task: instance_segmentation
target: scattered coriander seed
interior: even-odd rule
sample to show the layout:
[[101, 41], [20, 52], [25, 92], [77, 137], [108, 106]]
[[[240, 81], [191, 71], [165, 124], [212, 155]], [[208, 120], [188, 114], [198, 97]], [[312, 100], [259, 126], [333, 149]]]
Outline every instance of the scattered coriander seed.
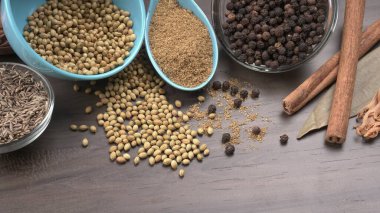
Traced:
[[182, 104], [181, 101], [177, 100], [175, 101], [175, 105], [177, 108], [181, 108]]
[[183, 178], [185, 174], [185, 170], [184, 169], [180, 169], [179, 172], [179, 177], [182, 178]]
[[208, 115], [208, 118], [212, 120], [214, 120], [216, 116], [216, 114], [214, 113], [212, 113]]
[[214, 81], [212, 84], [212, 88], [213, 90], [217, 90], [221, 89], [222, 85], [220, 81]]
[[281, 136], [280, 137], [280, 143], [283, 145], [287, 144], [288, 140], [289, 140], [289, 136], [285, 134]]
[[183, 159], [182, 164], [185, 165], [185, 166], [190, 164], [190, 160], [188, 159]]
[[78, 126], [74, 124], [71, 124], [70, 126], [70, 130], [75, 131], [79, 130], [78, 129]]
[[231, 137], [230, 133], [224, 133], [222, 136], [222, 143], [224, 144], [230, 142], [231, 138]]
[[82, 146], [85, 148], [88, 146], [89, 142], [87, 138], [84, 138], [82, 141]]
[[85, 94], [90, 94], [92, 90], [89, 86], [88, 88], [85, 89]]
[[90, 85], [92, 86], [96, 85], [96, 81], [92, 80], [91, 82], [90, 80]]
[[97, 131], [97, 130], [96, 126], [92, 125], [89, 127], [90, 132], [95, 134]]
[[238, 87], [233, 85], [232, 87], [231, 85], [230, 95], [232, 96], [236, 96], [237, 92], [238, 94], [239, 88]]
[[86, 114], [90, 114], [92, 111], [92, 106], [88, 106], [85, 108], [85, 112]]
[[134, 165], [138, 166], [137, 165], [139, 164], [140, 160], [140, 159], [137, 155], [134, 159]]
[[254, 98], [258, 98], [260, 94], [260, 90], [256, 88], [254, 88], [251, 93], [251, 97]]
[[199, 102], [203, 103], [205, 101], [205, 97], [203, 96], [198, 96], [197, 98]]
[[217, 110], [215, 105], [211, 104], [210, 106], [209, 104], [208, 110], [208, 114], [215, 113], [216, 113], [216, 109]]
[[197, 130], [197, 134], [201, 136], [204, 134], [204, 129], [202, 128], [198, 128]]
[[203, 153], [205, 155], [203, 156], [208, 156], [210, 152], [210, 150], [209, 149], [205, 149]]
[[163, 161], [163, 165], [166, 166], [167, 166], [171, 165], [172, 159], [168, 158], [165, 158]]
[[228, 156], [230, 156], [234, 154], [235, 150], [235, 149], [234, 145], [230, 144], [227, 144], [225, 148], [225, 154]]
[[235, 99], [234, 98], [233, 104], [235, 109], [239, 109], [240, 108], [242, 104], [242, 100], [239, 98]]
[[242, 90], [241, 89], [240, 94], [241, 99], [246, 99], [248, 96], [248, 91], [246, 90]]
[[149, 161], [149, 165], [152, 166], [156, 163], [156, 162], [154, 157], [150, 157], [148, 161]]
[[257, 126], [254, 126], [252, 129], [252, 134], [257, 135], [259, 135], [261, 132], [261, 128]]
[[174, 171], [175, 169], [176, 171], [178, 164], [176, 160], [172, 160], [171, 163], [171, 167]]
[[222, 91], [226, 92], [227, 91], [230, 89], [230, 82], [228, 81], [224, 81], [222, 85]]
[[198, 161], [202, 161], [203, 159], [203, 155], [199, 153], [198, 153], [196, 157]]
[[110, 160], [113, 161], [115, 160], [117, 156], [115, 151], [114, 151], [110, 153]]
[[131, 157], [130, 156], [128, 153], [124, 153], [123, 156], [127, 161], [130, 160]]
[[214, 131], [212, 127], [208, 127], [207, 130], [207, 135], [210, 136], [212, 135]]
[[76, 92], [77, 92], [81, 89], [80, 88], [78, 84], [74, 84], [73, 86], [73, 90]]
[[127, 160], [122, 156], [118, 156], [116, 159], [116, 162], [119, 164], [125, 164]]
[[88, 130], [88, 126], [86, 125], [80, 125], [79, 128], [80, 131], [87, 131]]

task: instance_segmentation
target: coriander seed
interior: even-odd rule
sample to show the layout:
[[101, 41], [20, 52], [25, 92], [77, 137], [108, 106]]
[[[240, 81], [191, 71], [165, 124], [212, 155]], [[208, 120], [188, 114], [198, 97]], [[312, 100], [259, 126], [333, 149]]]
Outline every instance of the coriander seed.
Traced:
[[179, 172], [179, 177], [182, 178], [183, 178], [185, 174], [185, 170], [184, 169], [180, 169]]
[[88, 106], [85, 108], [85, 112], [86, 114], [90, 114], [92, 111], [92, 106]]
[[201, 103], [205, 101], [205, 97], [203, 96], [198, 96], [197, 98], [200, 103], [201, 101]]
[[78, 129], [78, 126], [74, 124], [70, 125], [70, 130], [75, 131], [79, 130]]
[[89, 142], [87, 138], [84, 138], [82, 141], [82, 146], [85, 148], [88, 146]]

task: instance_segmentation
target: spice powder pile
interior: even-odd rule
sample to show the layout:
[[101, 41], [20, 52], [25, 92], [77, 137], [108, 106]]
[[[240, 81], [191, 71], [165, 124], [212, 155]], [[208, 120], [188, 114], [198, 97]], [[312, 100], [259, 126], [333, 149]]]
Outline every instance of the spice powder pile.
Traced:
[[43, 121], [48, 109], [48, 96], [46, 91], [42, 82], [36, 80], [30, 72], [17, 70], [15, 68], [11, 69], [7, 69], [6, 67], [0, 67], [0, 144], [6, 144], [17, 140], [28, 134]]
[[163, 71], [173, 82], [186, 87], [195, 87], [207, 80], [211, 73], [212, 65], [212, 43], [207, 29], [197, 17], [189, 11], [180, 7], [176, 1], [168, 0], [161, 0], [157, 5], [156, 10], [153, 16], [149, 34], [151, 49], [157, 62]]

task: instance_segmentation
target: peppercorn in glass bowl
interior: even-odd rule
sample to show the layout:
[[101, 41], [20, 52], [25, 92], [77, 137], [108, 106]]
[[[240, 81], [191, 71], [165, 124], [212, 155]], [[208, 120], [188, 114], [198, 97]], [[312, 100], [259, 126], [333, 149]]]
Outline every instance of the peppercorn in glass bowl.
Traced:
[[275, 73], [287, 72], [295, 69], [312, 59], [326, 44], [336, 25], [338, 16], [338, 4], [336, 0], [251, 0], [212, 0], [212, 18], [215, 32], [221, 44], [226, 51], [228, 55], [238, 63], [247, 68], [258, 72]]
[[[25, 65], [16, 63], [4, 62], [0, 64], [0, 68], [5, 68], [7, 72], [9, 70], [14, 70], [20, 73], [24, 76], [27, 75], [33, 78], [33, 82], [38, 83], [45, 90], [46, 94], [46, 103], [40, 102], [42, 108], [42, 104], [46, 104], [46, 109], [43, 117], [36, 118], [40, 122], [35, 122], [36, 126], [25, 134], [25, 135], [17, 139], [13, 139], [13, 140], [7, 143], [0, 143], [0, 154], [11, 152], [22, 148], [26, 146], [34, 141], [45, 131], [49, 124], [53, 113], [55, 98], [52, 86], [47, 79], [41, 74], [35, 70]], [[0, 116], [7, 116], [7, 106], [0, 104]], [[20, 123], [16, 123], [8, 130], [11, 131], [17, 128], [15, 125], [20, 125]], [[30, 89], [29, 85], [24, 85], [25, 87], [19, 92], [24, 92], [25, 89]], [[0, 97], [0, 101], [4, 101], [6, 105], [6, 102], [8, 102]], [[4, 132], [0, 132], [1, 136], [4, 137]], [[30, 79], [24, 79], [24, 81], [30, 82]], [[16, 101], [15, 99], [10, 101]], [[35, 113], [33, 116], [37, 116]], [[14, 105], [11, 107], [15, 107]], [[13, 137], [17, 138], [16, 136]]]

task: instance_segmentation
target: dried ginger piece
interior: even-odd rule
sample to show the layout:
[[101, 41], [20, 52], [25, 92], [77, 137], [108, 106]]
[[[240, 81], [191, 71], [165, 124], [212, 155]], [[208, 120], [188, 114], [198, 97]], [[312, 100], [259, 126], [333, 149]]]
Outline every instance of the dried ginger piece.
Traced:
[[377, 137], [380, 132], [380, 88], [379, 90], [375, 96], [368, 105], [361, 110], [358, 114], [358, 119], [362, 119], [362, 123], [356, 127], [356, 130], [357, 134], [365, 138], [366, 139], [371, 139]]

